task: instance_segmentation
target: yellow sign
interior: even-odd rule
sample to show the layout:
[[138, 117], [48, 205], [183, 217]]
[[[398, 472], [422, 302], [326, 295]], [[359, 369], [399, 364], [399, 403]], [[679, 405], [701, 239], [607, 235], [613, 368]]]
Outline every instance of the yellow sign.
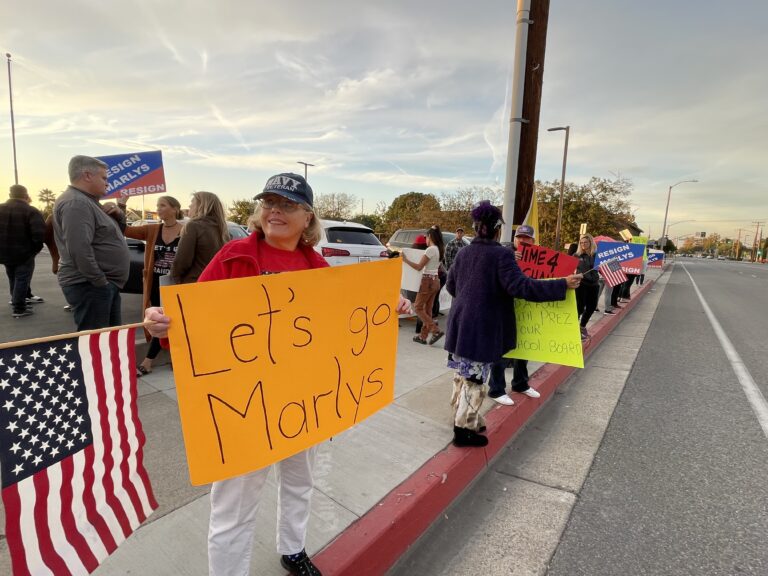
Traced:
[[648, 237], [640, 236], [632, 236], [631, 243], [638, 244], [642, 244], [646, 246], [643, 256], [643, 263], [647, 262], [648, 258], [648, 246], [647, 248], [648, 241]]
[[575, 291], [569, 289], [566, 293], [566, 300], [560, 301], [535, 303], [520, 299], [515, 299], [515, 307], [517, 331], [517, 347], [503, 356], [510, 358], [517, 358], [583, 368], [584, 364], [579, 322], [576, 309]]
[[630, 242], [633, 236], [631, 232], [627, 229], [623, 229], [619, 233], [622, 239], [626, 242]]
[[282, 460], [347, 429], [393, 401], [398, 327], [397, 306], [401, 273], [401, 261], [394, 259], [379, 262], [161, 288], [165, 311], [172, 320], [169, 335], [177, 394], [192, 485], [198, 485], [243, 474]]

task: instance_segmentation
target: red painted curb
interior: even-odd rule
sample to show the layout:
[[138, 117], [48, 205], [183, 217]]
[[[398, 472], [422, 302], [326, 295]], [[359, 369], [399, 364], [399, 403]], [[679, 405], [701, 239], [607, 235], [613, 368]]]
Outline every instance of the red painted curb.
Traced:
[[[351, 525], [314, 557], [313, 561], [325, 576], [379, 576], [384, 574], [450, 504], [471, 484], [528, 420], [554, 393], [557, 389], [577, 369], [565, 366], [546, 364], [533, 373], [530, 384], [542, 394], [538, 400], [514, 393], [515, 406], [493, 408], [486, 416], [488, 445], [484, 450], [457, 448], [450, 444], [394, 489], [375, 506]], [[585, 358], [589, 356], [655, 282], [650, 279], [634, 293], [630, 301], [615, 316], [607, 316], [593, 325], [591, 335], [584, 349]]]

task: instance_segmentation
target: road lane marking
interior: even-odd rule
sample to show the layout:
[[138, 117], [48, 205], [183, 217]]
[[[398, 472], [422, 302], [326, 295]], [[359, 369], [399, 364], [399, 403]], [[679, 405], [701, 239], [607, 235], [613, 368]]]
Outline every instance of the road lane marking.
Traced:
[[765, 435], [768, 439], [768, 403], [752, 377], [748, 369], [709, 306], [687, 268], [683, 264], [683, 269], [689, 277], [713, 329], [739, 381]]

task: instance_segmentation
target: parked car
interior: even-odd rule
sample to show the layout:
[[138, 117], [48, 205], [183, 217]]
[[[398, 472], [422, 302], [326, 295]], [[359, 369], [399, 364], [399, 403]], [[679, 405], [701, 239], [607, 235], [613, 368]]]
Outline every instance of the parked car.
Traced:
[[[423, 235], [426, 233], [426, 229], [397, 229], [390, 238], [386, 245], [391, 251], [399, 251], [400, 248], [410, 248], [418, 235]], [[443, 240], [446, 245], [456, 237], [456, 233], [450, 232], [442, 231]], [[465, 235], [464, 242], [469, 245], [469, 241]]]
[[[143, 274], [144, 264], [145, 242], [141, 240], [126, 238], [130, 255], [130, 261], [129, 276], [127, 282], [120, 292], [135, 294], [142, 294], [143, 290]], [[247, 229], [242, 225], [232, 222], [226, 222], [231, 239], [243, 238], [248, 236]], [[142, 220], [131, 225], [140, 225], [157, 223], [160, 221]]]
[[320, 242], [315, 246], [315, 250], [322, 255], [331, 266], [343, 265], [388, 259], [390, 255], [389, 251], [381, 243], [372, 230], [364, 225], [353, 222], [345, 222], [321, 219], [322, 235]]

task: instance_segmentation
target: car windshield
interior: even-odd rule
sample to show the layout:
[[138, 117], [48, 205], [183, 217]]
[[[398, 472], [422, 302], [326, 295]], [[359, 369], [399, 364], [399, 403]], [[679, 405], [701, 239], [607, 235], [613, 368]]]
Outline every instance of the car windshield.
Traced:
[[247, 230], [241, 226], [237, 224], [228, 224], [228, 231], [230, 235], [231, 239], [235, 239], [244, 238], [248, 236]]
[[326, 228], [327, 239], [329, 243], [346, 244], [370, 245], [377, 246], [382, 244], [375, 235], [369, 230], [353, 228]]

